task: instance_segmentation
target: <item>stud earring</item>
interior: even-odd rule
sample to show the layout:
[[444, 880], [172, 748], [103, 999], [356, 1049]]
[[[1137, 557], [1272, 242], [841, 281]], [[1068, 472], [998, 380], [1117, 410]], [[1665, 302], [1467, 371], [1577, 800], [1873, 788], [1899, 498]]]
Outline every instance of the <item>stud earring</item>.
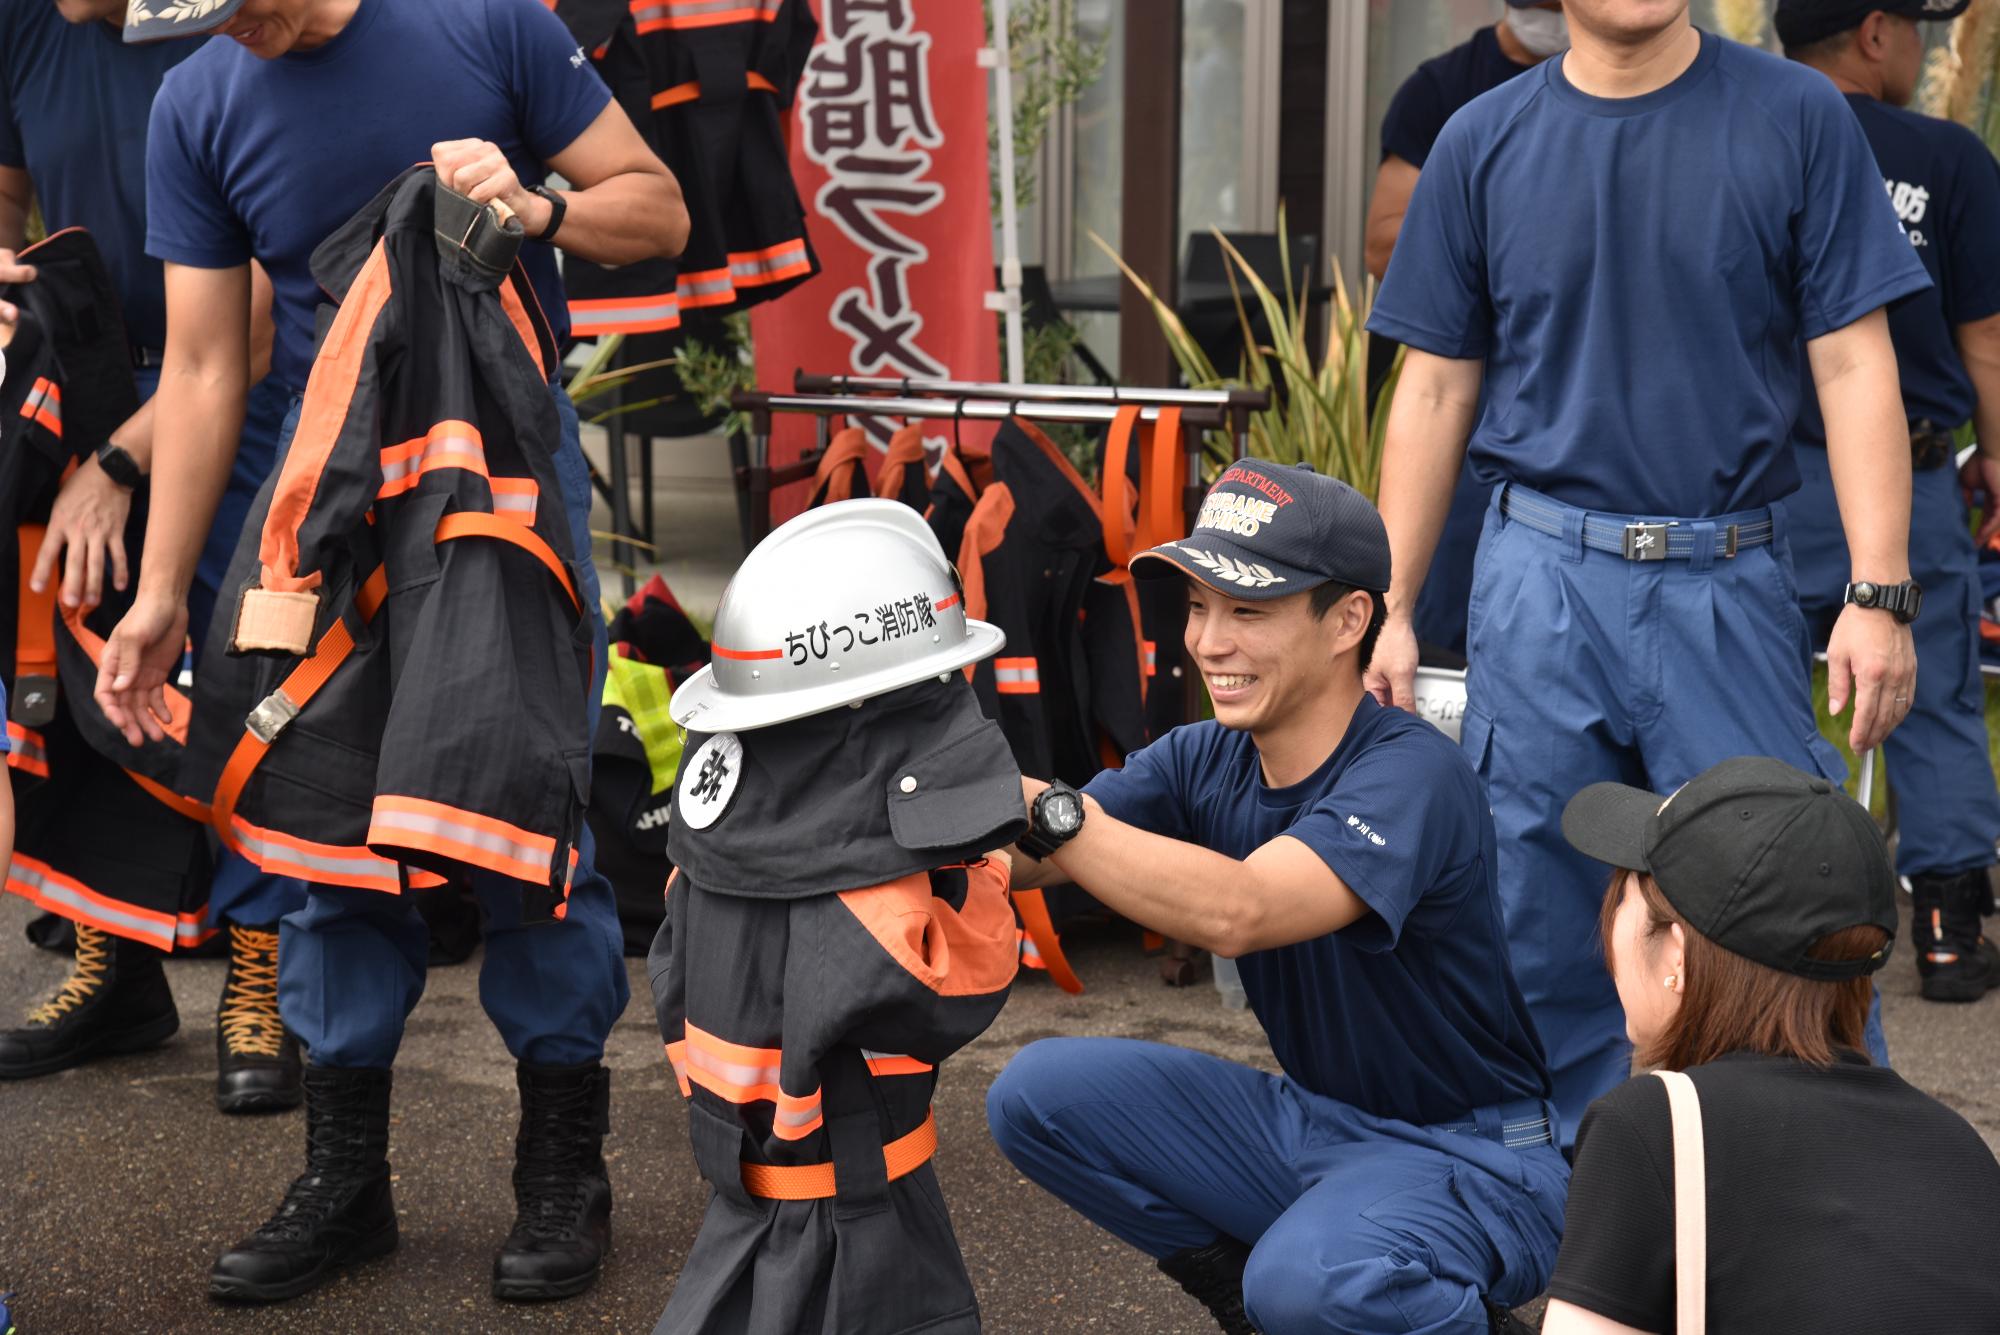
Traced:
[[1679, 980], [1677, 975], [1669, 975], [1663, 980], [1663, 984], [1667, 989], [1671, 990], [1675, 988]]

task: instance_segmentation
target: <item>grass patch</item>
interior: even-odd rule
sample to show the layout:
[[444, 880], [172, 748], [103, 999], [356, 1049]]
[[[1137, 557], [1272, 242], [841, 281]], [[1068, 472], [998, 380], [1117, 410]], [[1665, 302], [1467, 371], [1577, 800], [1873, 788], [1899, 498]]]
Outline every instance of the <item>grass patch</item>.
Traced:
[[[1852, 705], [1837, 721], [1829, 715], [1827, 705], [1827, 671], [1824, 663], [1815, 663], [1812, 685], [1815, 712], [1821, 733], [1837, 748], [1848, 766], [1848, 791], [1854, 794], [1859, 771], [1858, 759], [1847, 745]], [[1982, 676], [1989, 758], [2000, 774], [2000, 749], [1996, 749], [1995, 742], [2000, 736], [2000, 680]], [[1872, 812], [1879, 819], [1885, 819], [1887, 811], [1886, 761], [1879, 761], [1871, 804]]]

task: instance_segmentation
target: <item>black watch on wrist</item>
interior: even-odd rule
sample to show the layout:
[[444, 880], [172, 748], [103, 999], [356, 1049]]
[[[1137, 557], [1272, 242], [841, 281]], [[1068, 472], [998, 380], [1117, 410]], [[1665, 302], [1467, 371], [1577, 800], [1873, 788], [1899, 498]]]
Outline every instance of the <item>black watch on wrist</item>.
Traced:
[[1846, 585], [1844, 601], [1861, 607], [1887, 611], [1899, 622], [1906, 625], [1912, 623], [1919, 614], [1923, 599], [1923, 589], [1913, 579], [1898, 584], [1882, 585], [1867, 581], [1855, 581]]
[[1029, 830], [1016, 841], [1017, 848], [1037, 860], [1045, 860], [1075, 836], [1082, 828], [1085, 812], [1081, 794], [1058, 779], [1037, 796], [1029, 810]]
[[137, 463], [128, 452], [108, 439], [97, 451], [95, 456], [100, 467], [113, 482], [128, 491], [136, 489], [144, 479], [144, 474]]
[[544, 184], [539, 184], [531, 188], [531, 192], [545, 199], [551, 206], [552, 210], [549, 221], [545, 228], [532, 239], [548, 242], [556, 235], [564, 220], [567, 204], [565, 198], [557, 191]]

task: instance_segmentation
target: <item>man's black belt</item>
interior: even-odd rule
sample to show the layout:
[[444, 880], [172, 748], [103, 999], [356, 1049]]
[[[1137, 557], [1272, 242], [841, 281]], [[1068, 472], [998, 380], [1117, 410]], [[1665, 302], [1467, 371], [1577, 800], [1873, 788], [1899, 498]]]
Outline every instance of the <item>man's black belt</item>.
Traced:
[[1659, 519], [1583, 511], [1516, 484], [1506, 484], [1501, 501], [1502, 512], [1509, 520], [1559, 539], [1568, 536], [1580, 515], [1582, 546], [1636, 561], [1687, 560], [1695, 558], [1704, 528], [1712, 532], [1711, 556], [1731, 559], [1743, 550], [1772, 542], [1775, 528], [1768, 508], [1696, 519]]

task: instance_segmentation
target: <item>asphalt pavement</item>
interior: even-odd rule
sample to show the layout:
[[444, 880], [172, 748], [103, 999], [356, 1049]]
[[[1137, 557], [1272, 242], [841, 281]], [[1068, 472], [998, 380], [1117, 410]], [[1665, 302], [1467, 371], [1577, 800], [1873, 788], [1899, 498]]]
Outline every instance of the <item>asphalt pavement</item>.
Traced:
[[[629, 960], [635, 999], [612, 1035], [607, 1058], [615, 1073], [608, 1157], [615, 1193], [615, 1250], [596, 1289], [565, 1303], [516, 1308], [489, 1296], [490, 1258], [511, 1224], [511, 1144], [517, 1109], [512, 1062], [477, 1003], [478, 959], [438, 971], [410, 1023], [396, 1073], [391, 1152], [402, 1231], [400, 1250], [292, 1303], [266, 1308], [224, 1308], [205, 1298], [205, 1273], [214, 1254], [263, 1220], [303, 1161], [302, 1115], [226, 1119], [213, 1108], [214, 1021], [223, 965], [194, 959], [169, 965], [183, 1028], [168, 1046], [31, 1082], [0, 1084], [0, 1293], [12, 1288], [19, 1335], [119, 1332], [650, 1332], [694, 1237], [706, 1195], [689, 1153], [684, 1110], [662, 1055], [640, 962]], [[1213, 1324], [1141, 1256], [1086, 1223], [1020, 1177], [995, 1149], [984, 1124], [983, 1094], [1005, 1061], [1027, 1041], [1053, 1034], [1121, 1035], [1182, 1044], [1268, 1067], [1271, 1055], [1249, 1013], [1224, 1009], [1209, 984], [1169, 990], [1129, 929], [1104, 929], [1072, 944], [1088, 992], [1068, 998], [1038, 975], [1026, 975], [996, 1026], [944, 1069], [936, 1108], [942, 1143], [936, 1166], [990, 1332], [1162, 1335], [1213, 1331]], [[2000, 996], [1957, 1008], [1921, 1003], [1905, 952], [1884, 978], [1886, 1026], [1898, 1070], [1967, 1116], [2000, 1151]], [[24, 944], [25, 903], [0, 895], [0, 1016], [12, 1018], [65, 975], [68, 961]]]

